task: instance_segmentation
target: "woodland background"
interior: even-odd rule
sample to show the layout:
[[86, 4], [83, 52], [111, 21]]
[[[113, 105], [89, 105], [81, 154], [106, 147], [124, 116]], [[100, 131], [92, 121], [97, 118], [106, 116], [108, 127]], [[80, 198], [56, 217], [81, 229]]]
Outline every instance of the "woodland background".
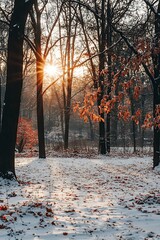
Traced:
[[[29, 149], [33, 152], [37, 151], [35, 147], [39, 144], [39, 158], [46, 158], [45, 147], [50, 151], [71, 149], [75, 151], [96, 151], [103, 155], [121, 147], [126, 152], [131, 146], [133, 152], [153, 151], [154, 166], [159, 165], [159, 158], [160, 144], [159, 140], [160, 112], [160, 80], [159, 76], [160, 64], [159, 40], [160, 34], [160, 1], [112, 0], [93, 1], [87, 0], [63, 0], [5, 1], [0, 2], [0, 55], [1, 117], [2, 121], [1, 140], [1, 146], [9, 144], [10, 136], [17, 134], [16, 149], [19, 153]], [[23, 51], [23, 60], [20, 60], [18, 51], [15, 49], [20, 49], [19, 40]], [[23, 10], [27, 16], [22, 27]], [[14, 113], [15, 106], [10, 105], [17, 104], [21, 104]], [[16, 67], [23, 63], [22, 71]], [[13, 147], [12, 153], [15, 148], [15, 143], [12, 138]], [[13, 133], [9, 132], [9, 128], [14, 129]], [[18, 135], [17, 133], [17, 124], [19, 120]], [[21, 77], [15, 74], [22, 72]], [[15, 121], [11, 118], [15, 113]], [[14, 158], [14, 154], [9, 153], [11, 157]], [[19, 81], [19, 88], [15, 87]], [[11, 123], [5, 123], [10, 119]], [[15, 122], [14, 128], [11, 124]]]

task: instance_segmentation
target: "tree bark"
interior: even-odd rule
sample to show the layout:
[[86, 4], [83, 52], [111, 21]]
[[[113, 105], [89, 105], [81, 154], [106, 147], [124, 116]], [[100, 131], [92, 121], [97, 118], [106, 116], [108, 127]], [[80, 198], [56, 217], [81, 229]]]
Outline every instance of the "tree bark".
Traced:
[[[104, 80], [104, 75], [103, 71], [105, 68], [105, 53], [104, 53], [106, 42], [105, 23], [105, 14], [104, 12], [105, 0], [102, 1], [101, 10], [101, 33], [99, 37], [99, 48], [100, 52], [99, 59], [99, 91], [97, 97], [97, 103], [98, 107], [99, 115], [102, 119], [104, 119], [104, 113], [100, 106], [101, 106], [101, 102], [103, 98], [105, 89]], [[106, 150], [105, 131], [105, 124], [104, 120], [101, 120], [100, 119], [99, 126], [99, 153], [103, 155], [104, 154], [106, 154]]]
[[8, 46], [7, 69], [6, 89], [4, 103], [3, 108], [2, 127], [0, 137], [0, 172], [3, 177], [12, 177], [15, 173], [15, 150], [18, 121], [20, 106], [21, 94], [23, 79], [22, 73], [23, 71], [23, 42], [25, 25], [27, 18], [28, 13], [33, 5], [34, 0], [27, 1], [23, 0], [15, 0], [13, 12], [11, 18], [9, 30]]
[[[110, 0], [108, 0], [107, 9], [107, 48], [109, 49], [107, 53], [108, 63], [108, 74], [107, 91], [107, 95], [109, 96], [109, 100], [111, 98], [110, 93], [111, 95], [111, 91], [112, 75], [112, 70], [111, 49], [110, 49], [112, 42], [112, 38], [111, 21], [111, 7]], [[107, 153], [110, 153], [110, 121], [111, 115], [110, 117], [110, 112], [109, 112], [106, 117], [106, 143]]]
[[37, 0], [35, 0], [35, 5], [34, 3], [35, 11], [35, 16], [33, 11], [29, 13], [31, 18], [34, 31], [35, 38], [36, 62], [37, 85], [37, 120], [38, 136], [39, 156], [39, 158], [46, 158], [45, 146], [44, 127], [44, 118], [43, 99], [43, 88], [44, 68], [44, 60], [42, 55], [41, 38], [41, 16], [42, 12], [39, 9]]
[[[157, 49], [159, 49], [160, 35], [160, 0], [159, 2], [156, 15], [155, 16], [155, 33], [153, 45], [153, 50], [152, 55], [154, 67], [154, 79], [155, 79], [153, 87], [154, 98], [153, 101], [153, 116], [155, 117], [156, 112], [156, 108], [159, 106], [160, 108], [160, 55], [159, 50], [157, 53]], [[158, 126], [154, 125], [154, 130], [153, 149], [153, 168], [156, 166], [158, 166], [160, 162], [160, 128], [159, 130]]]
[[[0, 128], [1, 130], [2, 116], [2, 85], [1, 74], [0, 76]], [[0, 68], [0, 73], [1, 71], [1, 66]], [[0, 64], [1, 64], [1, 63], [0, 62]]]
[[[74, 23], [75, 19], [75, 17], [72, 13], [72, 8], [71, 1], [68, 1], [68, 6], [64, 9], [65, 23], [67, 35], [66, 40], [66, 46], [63, 54], [61, 39], [60, 41], [60, 45], [61, 59], [64, 76], [63, 75], [62, 87], [63, 95], [64, 115], [64, 149], [68, 149], [69, 145], [69, 137], [70, 119], [71, 111], [72, 91], [72, 86], [74, 69], [75, 63], [74, 59], [75, 55], [75, 42], [77, 34], [77, 26], [78, 22]], [[61, 26], [59, 32], [61, 38]]]
[[[153, 146], [153, 168], [159, 165], [160, 161], [160, 130], [158, 126], [154, 125], [154, 129]], [[155, 119], [156, 114], [154, 113], [156, 113], [156, 109], [159, 105], [160, 108], [160, 92], [158, 95], [158, 86], [160, 86], [160, 82], [159, 85], [155, 84], [154, 91], [153, 109], [153, 115]]]
[[39, 152], [39, 158], [46, 158], [45, 147], [44, 129], [44, 117], [43, 100], [43, 69], [41, 61], [36, 60], [38, 61], [36, 62], [37, 70], [37, 122], [38, 134]]

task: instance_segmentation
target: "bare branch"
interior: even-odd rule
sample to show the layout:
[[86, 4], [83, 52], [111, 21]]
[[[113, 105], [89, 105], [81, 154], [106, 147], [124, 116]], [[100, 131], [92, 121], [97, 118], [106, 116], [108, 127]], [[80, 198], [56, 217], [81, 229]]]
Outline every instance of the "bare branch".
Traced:
[[[0, 7], [0, 11], [2, 12], [4, 16], [7, 21], [7, 22], [5, 21], [3, 22], [9, 25], [10, 19], [9, 21], [8, 15], [7, 15], [5, 10]], [[1, 20], [0, 20], [1, 22], [3, 21]]]
[[38, 53], [34, 44], [26, 35], [24, 35], [24, 39], [28, 44], [34, 53], [36, 57], [40, 58], [44, 63], [44, 60], [40, 54]]
[[102, 54], [102, 53], [106, 53], [107, 52], [118, 44], [122, 39], [121, 37], [119, 40], [118, 40], [114, 43], [108, 48], [107, 47], [104, 51], [100, 52], [97, 53], [91, 56], [82, 62], [75, 66], [76, 68], [81, 66], [85, 63], [98, 56]]
[[62, 2], [60, 9], [56, 18], [50, 30], [49, 34], [47, 38], [46, 44], [44, 52], [44, 57], [46, 57], [47, 56], [49, 51], [48, 50], [49, 41], [52, 35], [53, 30], [58, 20], [62, 9], [63, 4]]
[[144, 1], [149, 7], [151, 11], [155, 14], [157, 14], [157, 13], [154, 7], [154, 2], [152, 5], [148, 0], [144, 0]]
[[[134, 54], [138, 56], [138, 55], [141, 56], [141, 55], [129, 41], [121, 31], [117, 29], [112, 25], [112, 29], [116, 32], [120, 34], [121, 37], [125, 42], [128, 47]], [[142, 65], [146, 73], [150, 79], [154, 88], [155, 85], [155, 80], [153, 76], [149, 70], [147, 66], [143, 61], [142, 64]]]
[[70, 1], [78, 4], [79, 4], [84, 7], [95, 15], [97, 18], [101, 19], [101, 16], [98, 15], [96, 11], [87, 4], [84, 3], [79, 0], [80, 1], [76, 0], [72, 0]]

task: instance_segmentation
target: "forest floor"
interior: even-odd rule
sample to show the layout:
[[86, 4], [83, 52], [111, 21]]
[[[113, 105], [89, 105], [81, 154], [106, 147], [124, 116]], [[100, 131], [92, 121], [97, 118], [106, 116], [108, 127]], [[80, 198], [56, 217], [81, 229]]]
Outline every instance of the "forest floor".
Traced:
[[160, 166], [152, 171], [152, 161], [151, 157], [121, 157], [97, 156], [97, 158], [49, 158], [45, 160], [34, 158], [16, 158], [16, 170], [18, 182], [14, 181], [0, 179], [0, 240], [82, 240], [86, 240], [90, 239], [95, 240], [156, 240], [160, 239]]

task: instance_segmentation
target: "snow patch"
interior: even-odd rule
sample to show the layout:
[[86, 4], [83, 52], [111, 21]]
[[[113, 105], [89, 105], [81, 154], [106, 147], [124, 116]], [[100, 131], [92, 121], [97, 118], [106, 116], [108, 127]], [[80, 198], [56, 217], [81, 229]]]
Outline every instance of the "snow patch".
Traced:
[[160, 223], [159, 219], [160, 211], [160, 176], [157, 170], [152, 170], [152, 161], [150, 157], [121, 159], [117, 157], [113, 158], [100, 156], [96, 159], [79, 158], [50, 158], [46, 159], [28, 158], [16, 158], [16, 167], [18, 182], [6, 180], [0, 178], [0, 239], [47, 240], [61, 240], [65, 239], [86, 240], [115, 240], [119, 239], [132, 240], [137, 240], [149, 239], [156, 240], [160, 239]]

